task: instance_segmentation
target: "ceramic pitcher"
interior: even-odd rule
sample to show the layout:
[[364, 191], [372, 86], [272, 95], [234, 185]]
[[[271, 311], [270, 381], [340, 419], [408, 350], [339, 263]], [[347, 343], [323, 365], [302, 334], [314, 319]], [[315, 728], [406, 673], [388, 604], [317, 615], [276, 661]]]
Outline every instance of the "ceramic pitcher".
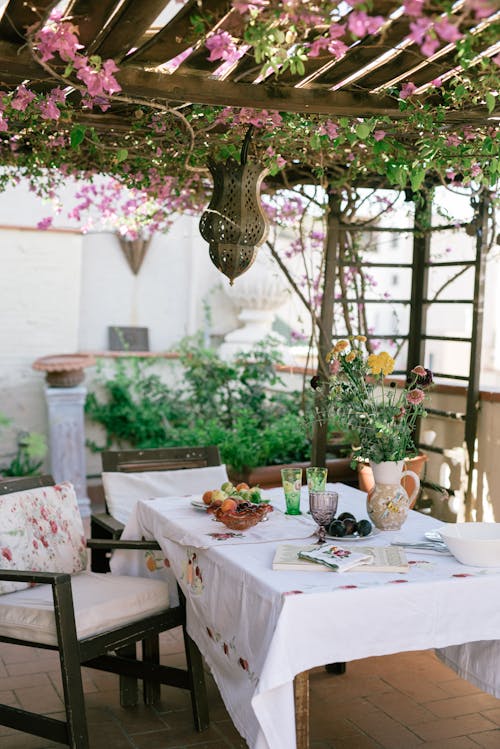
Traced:
[[[391, 461], [376, 463], [370, 462], [374, 477], [375, 483], [372, 489], [367, 494], [367, 510], [372, 523], [381, 530], [396, 530], [400, 528], [406, 519], [411, 503], [417, 496], [420, 486], [420, 479], [413, 471], [403, 470], [404, 461]], [[410, 496], [401, 484], [401, 479], [406, 476], [411, 476], [415, 484]]]

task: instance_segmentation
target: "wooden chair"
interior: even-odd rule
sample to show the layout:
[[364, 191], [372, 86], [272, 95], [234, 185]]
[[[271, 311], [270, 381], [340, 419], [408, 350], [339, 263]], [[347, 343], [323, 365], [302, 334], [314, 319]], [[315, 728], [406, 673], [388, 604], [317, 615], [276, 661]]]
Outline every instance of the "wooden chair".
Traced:
[[[221, 462], [219, 450], [216, 446], [204, 446], [202, 447], [180, 447], [140, 450], [103, 451], [101, 455], [102, 461], [103, 472], [138, 473], [153, 471], [172, 471], [220, 466]], [[106, 504], [106, 512], [91, 515], [91, 537], [97, 539], [120, 539], [124, 527], [123, 523], [113, 517]], [[93, 571], [104, 572], [109, 571], [109, 554], [100, 550], [93, 550], [92, 555], [91, 567]]]
[[[181, 447], [139, 450], [102, 451], [102, 460], [103, 472], [110, 473], [130, 474], [131, 479], [146, 472], [176, 472], [184, 470], [221, 466], [220, 453], [216, 446], [203, 446], [201, 447]], [[120, 540], [124, 527], [123, 523], [112, 515], [106, 504], [106, 512], [91, 515], [91, 535], [93, 539]], [[138, 699], [137, 680], [123, 675], [120, 679], [120, 701], [123, 706], [134, 706]], [[94, 546], [91, 553], [91, 569], [95, 572], [104, 573], [109, 571], [110, 548], [98, 548]], [[191, 658], [194, 670], [194, 678], [198, 681], [203, 679], [202, 670], [196, 664], [201, 663], [201, 656], [196, 645], [184, 630], [184, 639], [187, 657]], [[148, 698], [150, 702], [156, 701], [155, 686], [151, 685]], [[159, 662], [159, 651], [149, 653], [150, 659]], [[184, 599], [179, 589], [180, 607], [184, 608]], [[130, 652], [133, 657], [135, 645], [131, 645]], [[224, 470], [221, 475], [228, 477]], [[128, 654], [126, 648], [123, 653]], [[157, 685], [156, 692], [160, 691]]]
[[[81, 665], [144, 680], [146, 702], [157, 695], [160, 683], [190, 690], [195, 726], [200, 731], [208, 726], [208, 712], [201, 655], [185, 633], [188, 671], [159, 665], [156, 657], [159, 647], [159, 633], [185, 624], [185, 606], [168, 607], [168, 586], [163, 581], [95, 574], [87, 570], [70, 574], [45, 570], [36, 572], [13, 569], [0, 569], [0, 583], [26, 583], [31, 587], [0, 595], [0, 641], [13, 644], [55, 650], [59, 653], [66, 717], [65, 721], [6, 705], [0, 705], [0, 724], [78, 749], [88, 749], [89, 745], [81, 673]], [[54, 486], [50, 476], [41, 478], [0, 481], [0, 495]], [[90, 549], [104, 547], [142, 549], [158, 548], [157, 544], [148, 542], [109, 540], [87, 541]], [[32, 613], [28, 624], [23, 616], [27, 606], [37, 616], [44, 617], [45, 629], [33, 624]], [[137, 642], [142, 642], [142, 660], [129, 653]], [[17, 497], [13, 500], [23, 521], [27, 515]], [[103, 616], [104, 611], [111, 611], [116, 615], [114, 624], [109, 626], [109, 615]], [[74, 511], [79, 522], [74, 524], [81, 536], [81, 527], [75, 499]], [[94, 601], [96, 588], [106, 586], [98, 601]], [[44, 586], [52, 587], [52, 596], [46, 596]], [[85, 635], [76, 633], [85, 626]], [[62, 533], [58, 544], [64, 545]], [[52, 597], [53, 615], [49, 608]], [[25, 634], [32, 632], [30, 639]]]

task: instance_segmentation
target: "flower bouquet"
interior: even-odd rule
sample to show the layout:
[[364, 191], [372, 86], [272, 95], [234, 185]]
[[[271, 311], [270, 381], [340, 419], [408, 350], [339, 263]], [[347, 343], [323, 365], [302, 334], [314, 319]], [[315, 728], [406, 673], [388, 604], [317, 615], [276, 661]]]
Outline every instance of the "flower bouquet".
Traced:
[[399, 461], [417, 454], [413, 436], [417, 418], [427, 416], [424, 405], [427, 395], [426, 390], [432, 382], [432, 372], [420, 365], [413, 368], [408, 382], [405, 387], [398, 387], [396, 382], [385, 383], [385, 378], [393, 372], [396, 361], [386, 352], [367, 354], [361, 348], [366, 340], [365, 336], [355, 336], [349, 340], [339, 340], [328, 354], [330, 374], [329, 385], [329, 409], [334, 413], [336, 422], [344, 430], [349, 432], [353, 441], [353, 456], [355, 460], [379, 463], [386, 461]]
[[[417, 496], [420, 485], [419, 477], [411, 471], [403, 471], [404, 459], [416, 455], [414, 432], [417, 418], [427, 416], [424, 405], [427, 395], [427, 389], [432, 382], [432, 372], [420, 365], [413, 368], [405, 386], [400, 388], [394, 380], [388, 383], [384, 379], [394, 371], [395, 361], [387, 352], [367, 354], [361, 349], [366, 340], [365, 336], [356, 336], [348, 340], [339, 340], [328, 355], [330, 371], [329, 390], [329, 407], [341, 428], [349, 433], [353, 442], [353, 461], [358, 462], [370, 462], [375, 482], [367, 497], [367, 509], [371, 520], [379, 528], [386, 530], [398, 529], [404, 521]], [[414, 489], [410, 496], [400, 482], [404, 476], [410, 476], [414, 483]]]

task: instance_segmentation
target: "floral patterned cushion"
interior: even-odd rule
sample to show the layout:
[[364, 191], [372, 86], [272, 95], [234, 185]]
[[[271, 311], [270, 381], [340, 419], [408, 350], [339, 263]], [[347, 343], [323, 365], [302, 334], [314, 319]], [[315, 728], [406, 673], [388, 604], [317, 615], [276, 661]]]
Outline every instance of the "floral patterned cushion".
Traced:
[[[85, 569], [87, 565], [87, 553], [83, 526], [73, 485], [65, 482], [58, 485], [17, 492], [0, 496], [0, 569], [9, 570], [42, 571], [74, 573]], [[0, 595], [29, 587], [28, 583], [13, 583], [0, 580]]]

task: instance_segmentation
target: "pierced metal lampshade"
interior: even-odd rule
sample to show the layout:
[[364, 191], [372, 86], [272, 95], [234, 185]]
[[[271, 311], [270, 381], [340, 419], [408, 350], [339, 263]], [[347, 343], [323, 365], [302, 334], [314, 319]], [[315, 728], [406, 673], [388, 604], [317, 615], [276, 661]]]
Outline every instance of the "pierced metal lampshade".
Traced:
[[214, 192], [208, 207], [201, 217], [199, 226], [201, 235], [209, 244], [210, 258], [217, 268], [228, 277], [232, 286], [235, 278], [245, 272], [252, 264], [256, 256], [258, 246], [264, 242], [268, 232], [268, 223], [260, 202], [260, 187], [267, 170], [257, 163], [247, 163], [246, 154], [242, 151], [242, 163], [238, 164], [234, 159], [230, 158], [224, 163], [210, 160], [208, 165], [214, 180]]

